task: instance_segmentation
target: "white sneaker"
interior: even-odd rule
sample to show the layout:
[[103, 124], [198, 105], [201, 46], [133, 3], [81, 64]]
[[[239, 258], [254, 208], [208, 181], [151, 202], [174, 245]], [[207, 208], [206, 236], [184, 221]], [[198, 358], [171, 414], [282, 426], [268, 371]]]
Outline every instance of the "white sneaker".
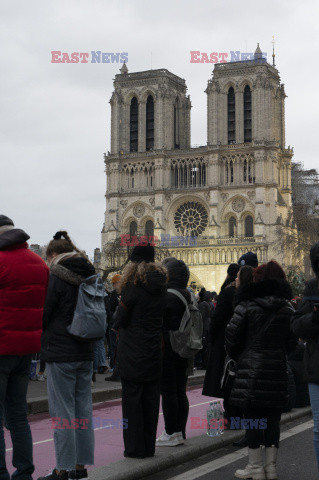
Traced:
[[45, 377], [44, 374], [37, 374], [36, 377], [37, 381], [41, 381], [41, 382], [45, 381]]
[[182, 432], [177, 432], [177, 435], [180, 441], [180, 444], [184, 444], [184, 441], [186, 440], [184, 440]]
[[166, 446], [170, 447], [171, 446], [176, 446], [180, 445], [184, 443], [183, 439], [180, 438], [180, 433], [176, 432], [171, 435], [168, 435], [165, 430], [160, 437], [156, 440], [156, 445], [157, 447]]

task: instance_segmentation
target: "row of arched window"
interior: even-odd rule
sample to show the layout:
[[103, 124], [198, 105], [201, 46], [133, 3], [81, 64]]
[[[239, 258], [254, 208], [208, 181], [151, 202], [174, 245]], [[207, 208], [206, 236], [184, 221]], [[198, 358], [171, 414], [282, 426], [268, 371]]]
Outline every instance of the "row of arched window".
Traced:
[[132, 167], [130, 170], [126, 169], [122, 175], [122, 191], [128, 190], [135, 189], [149, 189], [153, 188], [154, 184], [153, 179], [153, 167], [146, 168], [135, 171]]
[[188, 187], [193, 188], [206, 186], [207, 176], [206, 163], [199, 161], [197, 162], [173, 162], [171, 169], [171, 186], [177, 188], [186, 188]]
[[[145, 224], [144, 235], [149, 236], [154, 236], [154, 224], [152, 220], [148, 220]], [[132, 221], [129, 226], [129, 234], [132, 236], [136, 236], [138, 233], [138, 228], [137, 223], [136, 221]]]
[[[138, 151], [138, 133], [139, 129], [138, 125], [139, 107], [137, 98], [134, 96], [131, 101], [130, 108], [130, 152], [134, 152]], [[147, 99], [146, 106], [146, 150], [151, 151], [154, 147], [154, 101], [152, 95], [149, 95]]]
[[[227, 98], [228, 126], [228, 144], [232, 144], [236, 143], [236, 113], [235, 92], [233, 87], [229, 87]], [[243, 98], [244, 102], [244, 142], [247, 143], [252, 141], [252, 106], [251, 91], [249, 86], [247, 85], [244, 90], [244, 94]]]
[[[245, 217], [244, 224], [244, 238], [254, 237], [254, 225], [253, 216], [249, 215]], [[230, 238], [237, 237], [238, 233], [237, 229], [238, 229], [237, 221], [236, 217], [232, 216], [228, 219], [228, 235]], [[154, 236], [154, 225], [153, 221], [149, 220], [145, 224], [145, 229], [144, 234], [148, 236]], [[129, 234], [132, 236], [137, 235], [138, 231], [137, 221], [132, 221], [129, 226]]]
[[[130, 106], [130, 152], [138, 152], [138, 142], [139, 126], [138, 122], [139, 114], [139, 106], [137, 98], [134, 96], [131, 101]], [[154, 129], [154, 100], [152, 95], [148, 95], [146, 103], [146, 150], [150, 151], [154, 149], [154, 140], [155, 136]], [[174, 106], [174, 149], [180, 149], [180, 123], [179, 125], [180, 117], [180, 103], [178, 98], [176, 98]]]
[[255, 164], [254, 159], [249, 158], [244, 160], [236, 161], [228, 157], [222, 159], [224, 166], [224, 175], [222, 178], [222, 180], [225, 185], [240, 184], [250, 184], [255, 183]]
[[[251, 215], [247, 215], [245, 219], [244, 224], [244, 237], [253, 237], [254, 235], [254, 225], [253, 218]], [[236, 237], [238, 236], [237, 225], [237, 221], [236, 217], [232, 216], [231, 216], [228, 221], [228, 236], [231, 238]]]

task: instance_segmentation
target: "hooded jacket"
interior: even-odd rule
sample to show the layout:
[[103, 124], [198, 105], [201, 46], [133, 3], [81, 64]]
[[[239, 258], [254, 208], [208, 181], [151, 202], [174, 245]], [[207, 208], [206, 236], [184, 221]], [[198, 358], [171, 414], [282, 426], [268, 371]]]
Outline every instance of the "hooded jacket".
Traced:
[[28, 248], [27, 241], [30, 237], [21, 229], [12, 229], [0, 235], [0, 355], [25, 355], [40, 352], [40, 341], [42, 329], [42, 322], [43, 310], [49, 275], [49, 270], [44, 261]]
[[[288, 402], [288, 379], [286, 353], [295, 347], [296, 341], [291, 333], [290, 326], [291, 319], [294, 311], [289, 301], [292, 295], [290, 285], [284, 280], [272, 279], [249, 284], [242, 290], [240, 302], [236, 307], [232, 318], [226, 328], [225, 334], [226, 340], [226, 349], [229, 356], [238, 362], [236, 375], [230, 398], [230, 403], [243, 409], [256, 408], [283, 408]], [[272, 321], [263, 334], [258, 336], [260, 329], [272, 317]], [[254, 337], [256, 341], [252, 344]]]
[[303, 300], [300, 303], [297, 311], [294, 315], [293, 323], [292, 327], [295, 334], [300, 338], [307, 340], [304, 357], [304, 361], [306, 377], [306, 382], [319, 384], [319, 311], [314, 311], [314, 304], [319, 303], [319, 241], [311, 247], [310, 258], [313, 270], [317, 277], [307, 283], [305, 288]]
[[93, 356], [92, 342], [80, 342], [68, 333], [67, 326], [71, 324], [76, 304], [79, 285], [88, 277], [95, 274], [95, 268], [84, 258], [79, 256], [68, 259], [57, 264], [51, 267], [47, 296], [44, 308], [43, 325], [43, 332], [41, 340], [41, 358], [43, 361], [61, 363], [65, 362], [86, 361], [93, 361]]
[[113, 317], [114, 321], [113, 328], [119, 329], [119, 341], [117, 351], [117, 357], [119, 374], [122, 379], [135, 382], [142, 382], [155, 381], [160, 379], [162, 367], [162, 335], [163, 317], [166, 306], [167, 297], [166, 286], [166, 277], [160, 272], [157, 271], [147, 272], [147, 283], [141, 283], [136, 284], [128, 283], [123, 289], [121, 293], [121, 301]]
[[[172, 293], [168, 292], [167, 295], [167, 302], [164, 314], [163, 325], [164, 353], [163, 364], [164, 362], [164, 368], [169, 368], [170, 363], [174, 363], [177, 367], [186, 369], [188, 364], [188, 360], [180, 357], [177, 353], [172, 350], [169, 333], [170, 330], [175, 331], [179, 329], [181, 321], [185, 311], [185, 306], [179, 298]], [[168, 280], [167, 288], [176, 290], [183, 295], [187, 302], [191, 303], [191, 293], [186, 289], [189, 278], [189, 270], [184, 262], [174, 258], [172, 258], [165, 262], [165, 267], [167, 268], [169, 277]]]

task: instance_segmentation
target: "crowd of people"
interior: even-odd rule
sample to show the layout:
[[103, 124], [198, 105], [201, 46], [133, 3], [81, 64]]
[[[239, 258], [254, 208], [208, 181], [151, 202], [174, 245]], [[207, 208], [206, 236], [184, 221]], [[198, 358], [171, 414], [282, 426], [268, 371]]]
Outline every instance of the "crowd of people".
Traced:
[[[105, 326], [110, 356], [111, 380], [120, 380], [122, 385], [122, 411], [127, 427], [123, 431], [125, 457], [145, 458], [154, 456], [156, 447], [179, 446], [185, 443], [188, 414], [187, 381], [195, 367], [206, 369], [202, 395], [222, 398], [226, 420], [236, 415], [246, 419], [263, 420], [267, 427], [247, 429], [241, 444], [247, 444], [249, 461], [246, 468], [235, 472], [236, 479], [273, 480], [278, 479], [276, 467], [279, 444], [281, 414], [294, 406], [300, 407], [309, 404], [308, 387], [314, 420], [314, 446], [319, 466], [319, 241], [311, 249], [310, 256], [315, 278], [306, 284], [304, 297], [294, 306], [292, 291], [283, 268], [275, 260], [259, 265], [256, 253], [248, 252], [227, 268], [227, 276], [218, 295], [203, 289], [196, 295], [189, 286], [189, 267], [182, 261], [170, 256], [161, 262], [155, 262], [155, 249], [151, 246], [135, 246], [122, 274], [112, 276], [113, 290], [105, 299]], [[26, 398], [32, 354], [40, 352], [42, 376], [46, 367], [49, 408], [50, 415], [55, 423], [54, 440], [56, 464], [51, 474], [38, 480], [87, 479], [87, 466], [94, 465], [94, 433], [93, 429], [91, 383], [95, 373], [104, 373], [107, 367], [104, 338], [82, 341], [70, 333], [80, 285], [96, 275], [95, 269], [84, 253], [75, 246], [66, 232], [57, 232], [46, 248], [47, 264], [27, 247], [28, 235], [4, 215], [0, 216], [0, 480], [11, 479], [6, 467], [3, 423], [10, 431], [13, 448], [14, 479], [31, 480], [34, 471], [31, 433], [27, 418]], [[201, 319], [201, 350], [198, 349], [197, 331], [187, 330], [187, 314], [191, 311]], [[194, 353], [183, 355], [172, 340], [177, 331], [183, 333], [189, 351]], [[165, 430], [156, 438], [161, 396]], [[231, 364], [233, 369], [226, 379], [225, 374]]]

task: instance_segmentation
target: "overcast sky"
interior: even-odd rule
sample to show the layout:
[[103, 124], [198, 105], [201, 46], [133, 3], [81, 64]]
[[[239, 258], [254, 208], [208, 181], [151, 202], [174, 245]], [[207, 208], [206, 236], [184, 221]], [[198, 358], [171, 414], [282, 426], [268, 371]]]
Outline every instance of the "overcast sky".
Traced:
[[130, 72], [161, 68], [166, 68], [186, 80], [193, 107], [191, 113], [193, 145], [206, 143], [206, 95], [204, 91], [214, 65], [205, 63], [190, 63], [190, 50], [197, 50], [208, 53], [237, 51], [254, 52], [258, 41], [271, 62], [272, 36], [275, 35], [276, 64], [286, 91], [286, 145], [294, 146], [295, 160], [303, 161], [306, 167], [318, 167], [316, 139], [318, 134], [318, 93], [317, 82], [319, 65], [316, 59], [318, 50], [318, 2], [314, 0], [255, 1], [160, 0], [53, 0], [8, 0], [1, 2], [1, 68], [0, 87], [1, 109], [1, 167], [0, 212], [9, 216], [32, 237], [30, 243], [46, 244], [59, 228], [67, 229], [77, 245], [91, 255], [95, 247], [99, 247], [105, 209], [105, 178], [103, 156], [110, 146], [110, 99], [113, 88], [113, 79], [122, 64], [114, 63], [78, 63], [51, 63], [51, 51], [74, 52], [128, 52], [128, 68]]

